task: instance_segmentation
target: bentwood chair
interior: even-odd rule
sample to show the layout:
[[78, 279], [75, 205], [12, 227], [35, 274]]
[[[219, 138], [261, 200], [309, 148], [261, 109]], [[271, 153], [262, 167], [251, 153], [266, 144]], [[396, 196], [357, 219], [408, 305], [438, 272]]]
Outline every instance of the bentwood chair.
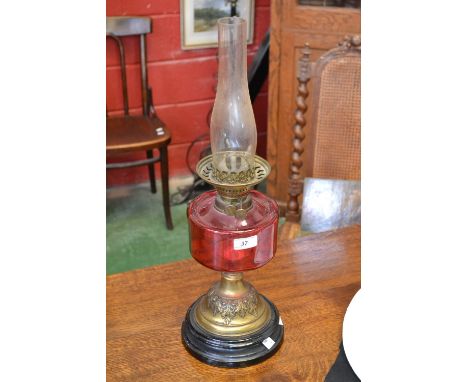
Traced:
[[[306, 45], [303, 50], [303, 54], [298, 63], [298, 91], [296, 100], [295, 123], [293, 127], [293, 151], [291, 155], [289, 185], [289, 195], [286, 210], [286, 222], [281, 229], [280, 238], [294, 238], [302, 228], [298, 223], [301, 219], [300, 207], [304, 186], [303, 176], [301, 169], [304, 160], [313, 165], [311, 177], [332, 180], [343, 180], [360, 181], [360, 102], [361, 88], [360, 84], [361, 58], [361, 43], [359, 35], [346, 37], [337, 47], [327, 52], [313, 65], [310, 61], [311, 49]], [[311, 101], [312, 109], [311, 132], [311, 147], [304, 147], [302, 143], [304, 139], [303, 127], [307, 122], [305, 116], [308, 95], [307, 84], [312, 77], [313, 87]], [[355, 189], [346, 184], [342, 191]], [[336, 191], [343, 187], [334, 185]], [[360, 190], [359, 192], [359, 212], [360, 210]]]
[[[146, 17], [106, 17], [106, 36], [116, 42], [119, 50], [124, 116], [108, 117], [106, 112], [106, 150], [107, 156], [138, 151], [146, 153], [146, 159], [105, 164], [107, 169], [117, 169], [141, 166], [147, 166], [149, 173], [151, 192], [156, 193], [156, 184], [154, 163], [160, 162], [161, 172], [162, 191], [165, 219], [167, 228], [173, 230], [173, 225], [171, 215], [169, 198], [168, 147], [171, 140], [171, 133], [157, 115], [153, 105], [152, 90], [148, 85], [146, 49], [146, 34], [151, 33], [151, 19]], [[142, 109], [138, 115], [130, 115], [129, 110], [128, 88], [127, 84], [125, 52], [122, 36], [138, 36], [140, 45], [141, 89]], [[159, 150], [159, 156], [155, 157], [153, 151]]]

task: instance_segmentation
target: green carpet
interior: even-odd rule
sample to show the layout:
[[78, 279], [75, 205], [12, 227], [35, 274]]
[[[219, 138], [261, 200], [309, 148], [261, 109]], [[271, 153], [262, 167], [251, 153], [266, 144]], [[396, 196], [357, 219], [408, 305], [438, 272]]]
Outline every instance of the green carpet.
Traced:
[[187, 204], [171, 207], [174, 230], [170, 231], [166, 229], [162, 203], [161, 186], [159, 182], [157, 194], [151, 194], [149, 184], [143, 184], [134, 186], [116, 187], [107, 189], [107, 227], [106, 231], [107, 253], [106, 265], [107, 275], [188, 258], [190, 258], [188, 230], [186, 214]]

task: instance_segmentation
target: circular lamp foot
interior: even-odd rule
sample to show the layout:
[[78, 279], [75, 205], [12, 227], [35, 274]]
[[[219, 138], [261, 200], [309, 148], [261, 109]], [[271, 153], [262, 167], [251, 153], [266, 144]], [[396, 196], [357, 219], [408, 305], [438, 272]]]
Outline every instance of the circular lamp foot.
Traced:
[[195, 302], [188, 310], [184, 321], [182, 325], [182, 340], [187, 350], [195, 357], [201, 361], [210, 365], [221, 367], [244, 367], [258, 363], [272, 356], [279, 348], [283, 340], [284, 328], [280, 319], [279, 312], [273, 303], [263, 296], [259, 294], [259, 298], [263, 298], [271, 310], [271, 315], [269, 321], [260, 329], [252, 333], [242, 336], [223, 336], [211, 333], [206, 330], [198, 324], [195, 318], [195, 310], [202, 297]]

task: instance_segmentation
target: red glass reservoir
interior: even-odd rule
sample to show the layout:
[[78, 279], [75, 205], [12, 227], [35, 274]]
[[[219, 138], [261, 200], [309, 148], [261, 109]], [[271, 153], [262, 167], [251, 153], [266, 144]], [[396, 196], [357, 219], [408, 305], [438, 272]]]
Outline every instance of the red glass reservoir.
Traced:
[[232, 272], [252, 270], [262, 266], [272, 259], [276, 249], [276, 242], [278, 223], [278, 207], [275, 201], [256, 191], [250, 191], [253, 206], [248, 210], [244, 219], [228, 215], [215, 208], [215, 202], [217, 191], [210, 191], [204, 193], [192, 201], [188, 208], [188, 213], [190, 236], [190, 245], [192, 257], [206, 267], [219, 271]]

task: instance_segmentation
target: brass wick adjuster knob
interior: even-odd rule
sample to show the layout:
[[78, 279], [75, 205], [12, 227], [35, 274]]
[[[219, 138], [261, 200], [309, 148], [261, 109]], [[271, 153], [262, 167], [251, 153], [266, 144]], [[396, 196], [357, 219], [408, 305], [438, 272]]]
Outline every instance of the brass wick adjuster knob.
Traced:
[[235, 217], [239, 219], [245, 219], [247, 212], [245, 209], [239, 209], [235, 211]]
[[230, 216], [234, 216], [239, 219], [245, 219], [247, 213], [247, 209], [241, 208], [237, 208], [234, 204], [233, 206], [232, 204], [225, 207], [224, 210], [225, 213]]
[[225, 213], [230, 216], [234, 216], [237, 210], [235, 206], [236, 205], [227, 205], [224, 209]]
[[250, 194], [243, 195], [236, 198], [225, 198], [219, 192], [215, 200], [215, 208], [219, 211], [229, 216], [234, 216], [239, 219], [245, 219], [247, 212], [251, 209], [252, 205], [252, 199]]

